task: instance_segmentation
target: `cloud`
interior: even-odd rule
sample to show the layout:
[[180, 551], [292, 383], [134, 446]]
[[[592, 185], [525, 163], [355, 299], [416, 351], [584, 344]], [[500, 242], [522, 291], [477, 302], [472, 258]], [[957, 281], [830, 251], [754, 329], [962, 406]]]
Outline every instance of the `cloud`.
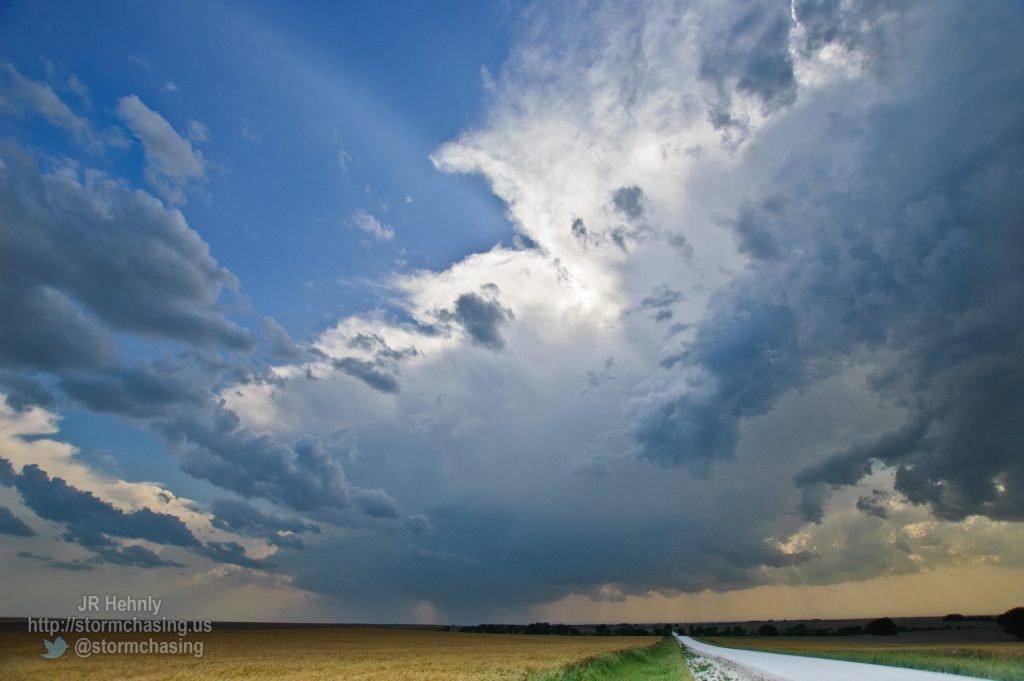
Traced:
[[290, 446], [280, 443], [265, 435], [258, 435], [241, 426], [238, 416], [222, 404], [215, 407], [211, 415], [200, 414], [178, 418], [162, 427], [171, 444], [178, 453], [184, 470], [189, 474], [246, 497], [263, 497], [298, 510], [309, 510], [319, 508], [348, 508], [351, 503], [342, 468], [336, 459], [316, 437], [301, 437]]
[[260, 327], [264, 337], [268, 344], [270, 351], [274, 356], [282, 359], [295, 361], [302, 358], [304, 353], [287, 332], [274, 318], [267, 316], [260, 321]]
[[48, 407], [54, 405], [54, 396], [50, 389], [40, 381], [29, 375], [14, 371], [0, 371], [0, 390], [6, 394], [8, 404], [16, 410], [20, 411], [33, 406], [39, 406]]
[[[795, 22], [787, 6], [695, 4], [681, 9], [651, 2], [630, 13], [607, 7], [548, 15], [505, 64], [486, 124], [462, 134], [433, 154], [438, 169], [482, 175], [535, 249], [477, 254], [438, 272], [396, 277], [404, 312], [420, 323], [465, 330], [416, 341], [422, 357], [402, 368], [402, 394], [386, 412], [366, 416], [331, 380], [289, 385], [289, 406], [308, 406], [304, 423], [331, 420], [316, 400], [341, 400], [360, 430], [361, 449], [387, 451], [387, 465], [428, 475], [430, 494], [389, 486], [405, 507], [428, 509], [434, 530], [400, 555], [404, 566], [382, 581], [402, 584], [408, 595], [471, 610], [499, 607], [487, 589], [507, 594], [501, 603], [535, 602], [567, 593], [597, 593], [608, 584], [627, 596], [653, 589], [729, 589], [776, 581], [857, 579], [918, 566], [890, 541], [854, 560], [864, 541], [847, 541], [849, 570], [825, 555], [828, 541], [867, 522], [880, 524], [876, 540], [910, 522], [969, 523], [976, 538], [1017, 512], [1019, 390], [1018, 323], [1020, 241], [1009, 228], [1019, 209], [1011, 178], [1018, 177], [1020, 98], [1005, 85], [1021, 77], [1011, 28], [999, 28], [996, 51], [971, 48], [970, 36], [1006, 21], [962, 7], [940, 11], [794, 3]], [[361, 551], [357, 574], [400, 559], [394, 548], [366, 536], [324, 551]], [[579, 379], [609, 356], [616, 357], [616, 381], [579, 395]], [[360, 601], [313, 562], [300, 574], [304, 585]], [[441, 574], [465, 574], [465, 598], [445, 590]], [[665, 311], [678, 321], [668, 336], [654, 324]], [[400, 324], [378, 319], [380, 337], [401, 334]], [[924, 554], [940, 562], [958, 562], [956, 549]], [[585, 518], [558, 515], [566, 505], [589, 509]], [[676, 505], [644, 513], [647, 498]], [[950, 102], [951, 73], [964, 92]], [[965, 63], [951, 56], [950, 44], [971, 55]], [[472, 343], [505, 353], [466, 353]], [[481, 289], [489, 281], [501, 286], [502, 298]], [[619, 227], [641, 217], [643, 233]], [[653, 515], [664, 517], [663, 531], [651, 532]], [[487, 517], [478, 529], [458, 521]], [[579, 475], [600, 465], [604, 477]], [[985, 555], [1008, 556], [1003, 544]], [[515, 325], [499, 310], [515, 309]]]
[[501, 327], [514, 317], [512, 311], [502, 306], [496, 298], [497, 289], [492, 283], [483, 288], [488, 297], [471, 292], [462, 294], [456, 299], [453, 311], [444, 310], [439, 317], [443, 320], [457, 323], [462, 326], [474, 344], [496, 351], [504, 348], [505, 342], [500, 332]]
[[134, 94], [119, 99], [117, 111], [118, 115], [137, 139], [142, 143], [145, 156], [145, 172], [147, 180], [154, 189], [171, 204], [185, 203], [184, 189], [190, 184], [205, 179], [206, 162], [199, 150], [195, 149], [189, 141], [181, 137], [159, 113], [149, 108]]
[[737, 97], [748, 96], [757, 101], [765, 112], [771, 112], [793, 102], [797, 95], [797, 83], [789, 44], [792, 21], [789, 6], [767, 3], [759, 3], [746, 6], [730, 7], [720, 12], [709, 14], [709, 25], [702, 30], [698, 76], [713, 87], [712, 102], [709, 113], [716, 127], [741, 124], [747, 117], [734, 101]]
[[[386, 305], [338, 320], [290, 359], [294, 343], [268, 322], [262, 334], [284, 364], [270, 369], [208, 356], [233, 347], [221, 340], [157, 361], [124, 364], [86, 345], [27, 360], [42, 342], [0, 345], [26, 376], [37, 371], [81, 405], [134, 419], [163, 435], [186, 472], [250, 500], [202, 529], [241, 535], [201, 540], [200, 554], [272, 571], [329, 598], [345, 616], [403, 620], [411, 602], [430, 601], [446, 621], [529, 618], [534, 606], [575, 595], [598, 599], [724, 591], [766, 584], [829, 584], [974, 562], [1020, 566], [1022, 391], [1020, 187], [1024, 110], [1016, 36], [1024, 22], [1018, 9], [922, 3], [650, 4], [552, 7], [531, 16], [494, 85], [482, 123], [439, 148], [431, 158], [442, 171], [479, 174], [505, 206], [520, 246], [472, 254], [439, 270], [402, 271], [382, 282]], [[287, 528], [267, 501], [323, 529], [320, 537]], [[75, 294], [61, 293], [102, 334], [114, 326]], [[255, 536], [278, 545], [270, 561], [247, 549]], [[29, 407], [8, 417], [15, 424], [41, 418]], [[38, 276], [45, 290], [75, 291]]]
[[[105, 134], [97, 133], [85, 118], [75, 114], [67, 104], [56, 94], [51, 86], [45, 83], [24, 78], [11, 63], [0, 62], [0, 72], [6, 73], [10, 83], [0, 88], [0, 113], [3, 109], [2, 105], [5, 100], [15, 113], [21, 112], [15, 105], [25, 105], [52, 125], [62, 128], [70, 133], [77, 144], [92, 151], [101, 151], [107, 145], [124, 146], [120, 135], [115, 132]], [[73, 83], [81, 84], [75, 79]]]
[[0, 485], [10, 487], [14, 485], [16, 474], [12, 465], [11, 462], [4, 458], [0, 457]]
[[111, 365], [115, 359], [113, 341], [105, 327], [146, 337], [165, 337], [208, 348], [247, 349], [253, 346], [252, 334], [224, 318], [217, 302], [223, 290], [237, 290], [238, 280], [211, 257], [207, 245], [176, 210], [168, 210], [153, 197], [97, 172], [75, 173], [64, 171], [40, 174], [33, 160], [18, 148], [10, 145], [0, 150], [9, 170], [0, 174], [0, 202], [5, 246], [0, 257], [0, 295], [8, 322], [0, 330], [0, 356], [7, 366], [23, 366], [45, 371]]
[[373, 489], [369, 490], [353, 490], [353, 499], [356, 505], [368, 516], [379, 518], [397, 518], [401, 515], [397, 504], [383, 489]]
[[390, 241], [395, 237], [395, 233], [393, 229], [387, 225], [382, 223], [372, 215], [363, 211], [358, 211], [351, 218], [351, 224], [355, 227], [370, 235], [375, 239], [379, 241]]
[[233, 541], [200, 541], [179, 517], [147, 508], [125, 511], [90, 492], [76, 488], [59, 477], [51, 477], [36, 464], [28, 464], [15, 479], [14, 484], [27, 508], [46, 520], [62, 523], [66, 529], [61, 538], [93, 552], [95, 560], [117, 565], [145, 568], [184, 567], [181, 563], [161, 557], [145, 546], [118, 542], [111, 537], [141, 540], [157, 544], [181, 547], [211, 560], [253, 568], [266, 568], [266, 562], [246, 556], [244, 547]]
[[95, 569], [94, 563], [83, 561], [76, 559], [72, 561], [60, 561], [48, 556], [39, 555], [28, 551], [19, 551], [16, 556], [23, 559], [40, 561], [52, 569], [72, 571], [91, 571]]
[[197, 375], [202, 371], [216, 371], [203, 363], [176, 361], [170, 358], [158, 360], [143, 360], [131, 367], [123, 366], [100, 370], [72, 372], [66, 375], [58, 382], [64, 393], [92, 411], [142, 419], [163, 417], [167, 418], [186, 409], [202, 407], [208, 403], [208, 376]]
[[739, 297], [714, 310], [697, 331], [696, 338], [679, 361], [692, 373], [689, 389], [676, 394], [666, 393], [639, 401], [635, 414], [635, 435], [641, 456], [666, 465], [687, 465], [696, 473], [706, 473], [712, 461], [731, 456], [739, 441], [741, 420], [767, 412], [782, 393], [799, 385], [804, 379], [799, 355], [798, 319], [789, 307]]
[[351, 357], [332, 359], [332, 366], [336, 369], [363, 382], [370, 387], [384, 393], [395, 394], [400, 391], [400, 385], [395, 377], [380, 370], [376, 363]]
[[639, 186], [633, 185], [618, 188], [612, 194], [612, 201], [615, 208], [626, 217], [632, 220], [638, 220], [644, 215], [644, 198], [642, 189]]
[[239, 133], [243, 139], [254, 144], [258, 144], [262, 142], [263, 138], [262, 132], [254, 126], [252, 122], [246, 119], [242, 119]]
[[175, 516], [152, 511], [147, 508], [126, 512], [86, 491], [75, 488], [59, 477], [51, 478], [34, 463], [24, 467], [14, 483], [27, 507], [42, 518], [67, 524], [73, 536], [84, 545], [93, 542], [99, 545], [104, 543], [99, 537], [101, 533], [122, 537], [147, 540], [159, 544], [170, 544], [188, 548], [198, 546], [199, 542], [181, 520]]
[[15, 516], [8, 508], [0, 505], [0, 534], [20, 536], [32, 536], [36, 533], [23, 521]]
[[218, 563], [226, 563], [248, 568], [261, 569], [269, 567], [266, 561], [254, 559], [246, 555], [243, 547], [236, 542], [210, 542], [196, 551], [200, 554]]
[[137, 567], [147, 569], [163, 567], [184, 567], [183, 564], [163, 559], [152, 551], [142, 545], [125, 545], [117, 542], [86, 524], [69, 525], [62, 538], [66, 541], [77, 544], [93, 552], [95, 561], [130, 567]]
[[771, 235], [771, 229], [760, 223], [781, 213], [782, 207], [777, 200], [770, 200], [763, 203], [759, 210], [751, 207], [742, 208], [733, 225], [733, 229], [739, 251], [753, 258], [760, 259], [774, 258], [780, 256], [777, 244]]
[[203, 143], [209, 141], [210, 137], [210, 132], [208, 127], [204, 124], [195, 120], [189, 119], [187, 122], [187, 136], [190, 142], [194, 143]]
[[231, 499], [216, 499], [212, 505], [213, 517], [210, 523], [215, 527], [245, 535], [260, 537], [277, 546], [288, 548], [300, 549], [304, 547], [303, 543], [297, 535], [307, 533], [320, 534], [322, 530], [316, 525], [308, 523], [296, 518], [287, 518], [265, 513], [245, 502]]

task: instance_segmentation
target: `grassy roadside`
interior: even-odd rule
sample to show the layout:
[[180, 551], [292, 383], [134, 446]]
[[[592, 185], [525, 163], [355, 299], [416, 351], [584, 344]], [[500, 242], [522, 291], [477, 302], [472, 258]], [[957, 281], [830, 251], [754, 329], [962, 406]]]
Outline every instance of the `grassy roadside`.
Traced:
[[598, 656], [568, 666], [561, 669], [538, 672], [528, 677], [526, 681], [693, 681], [680, 648], [670, 637], [666, 637], [654, 646], [623, 651], [619, 653]]
[[1024, 681], [1024, 644], [1012, 643], [972, 644], [922, 644], [834, 642], [814, 640], [744, 639], [702, 638], [704, 642], [725, 647], [763, 651], [909, 668], [970, 676], [999, 681]]

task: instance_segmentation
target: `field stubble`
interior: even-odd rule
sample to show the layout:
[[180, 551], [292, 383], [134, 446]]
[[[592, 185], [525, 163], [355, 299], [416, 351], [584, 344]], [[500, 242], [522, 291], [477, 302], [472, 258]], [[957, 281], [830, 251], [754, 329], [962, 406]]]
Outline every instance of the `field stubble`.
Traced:
[[[74, 656], [75, 635], [64, 636], [71, 649], [57, 661], [40, 658], [42, 635], [6, 632], [0, 639], [0, 678], [16, 681], [48, 681], [55, 678], [72, 678], [84, 681], [199, 681], [203, 679], [264, 681], [509, 681], [522, 679], [538, 671], [566, 666], [587, 658], [657, 643], [659, 637], [576, 637], [469, 634], [418, 630], [340, 627], [336, 628], [313, 628], [216, 630], [210, 634], [195, 635], [204, 642], [204, 656], [140, 655], [98, 656], [83, 660]], [[122, 640], [149, 637], [121, 635], [107, 637]], [[151, 638], [170, 641], [170, 637], [162, 635]]]

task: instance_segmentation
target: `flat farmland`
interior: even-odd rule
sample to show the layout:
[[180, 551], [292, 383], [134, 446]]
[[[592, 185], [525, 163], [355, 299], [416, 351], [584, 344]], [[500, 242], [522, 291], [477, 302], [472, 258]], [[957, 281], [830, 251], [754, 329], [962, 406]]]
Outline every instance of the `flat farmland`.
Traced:
[[[571, 665], [591, 657], [656, 644], [661, 637], [632, 637], [491, 635], [388, 628], [312, 627], [308, 628], [284, 628], [224, 629], [188, 637], [203, 641], [203, 658], [186, 655], [99, 655], [80, 660], [74, 652], [77, 635], [65, 635], [69, 648], [63, 657], [53, 660], [41, 659], [43, 635], [7, 631], [0, 635], [0, 679], [19, 681], [47, 681], [54, 678], [105, 681], [128, 679], [140, 681], [197, 681], [201, 679], [319, 681], [516, 681], [536, 672]], [[107, 640], [147, 640], [149, 635], [106, 635]], [[174, 640], [168, 635], [153, 635], [154, 640]]]

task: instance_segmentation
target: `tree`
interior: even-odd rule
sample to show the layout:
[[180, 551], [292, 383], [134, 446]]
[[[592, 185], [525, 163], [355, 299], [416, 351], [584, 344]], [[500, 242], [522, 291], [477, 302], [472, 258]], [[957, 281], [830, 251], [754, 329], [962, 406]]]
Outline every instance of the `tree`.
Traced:
[[1021, 640], [1024, 640], [1024, 607], [1015, 607], [998, 616], [995, 621], [1005, 632], [1012, 635]]
[[865, 627], [866, 633], [878, 636], [893, 636], [898, 634], [898, 628], [891, 618], [883, 617], [869, 622]]
[[774, 626], [770, 624], [766, 624], [761, 626], [757, 629], [757, 633], [762, 636], [776, 636], [779, 634], [778, 629]]

